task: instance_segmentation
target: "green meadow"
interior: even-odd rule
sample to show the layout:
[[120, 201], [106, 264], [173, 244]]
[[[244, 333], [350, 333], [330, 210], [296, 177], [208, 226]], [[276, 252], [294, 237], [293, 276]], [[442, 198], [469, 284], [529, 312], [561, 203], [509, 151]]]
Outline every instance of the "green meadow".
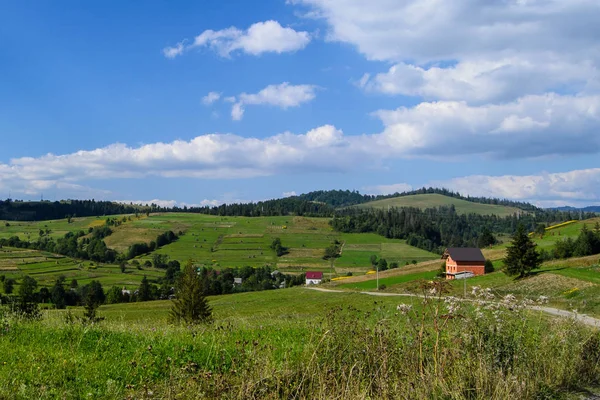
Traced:
[[103, 306], [97, 311], [104, 320], [94, 324], [83, 324], [77, 320], [80, 310], [44, 311], [41, 321], [25, 321], [9, 316], [0, 308], [0, 398], [30, 399], [75, 398], [98, 399], [281, 399], [382, 399], [386, 398], [507, 399], [573, 398], [597, 382], [600, 366], [589, 359], [600, 353], [600, 335], [570, 320], [549, 318], [542, 314], [505, 308], [476, 310], [466, 303], [457, 309], [442, 300], [369, 296], [357, 293], [324, 293], [302, 288], [209, 297], [215, 321], [211, 324], [192, 327], [168, 325], [169, 301], [160, 301]]
[[[388, 263], [397, 262], [402, 265], [414, 261], [418, 262], [438, 258], [435, 254], [407, 245], [404, 240], [387, 239], [372, 233], [356, 234], [343, 234], [333, 231], [326, 218], [291, 217], [224, 217], [195, 214], [182, 214], [172, 213], [155, 215], [116, 228], [114, 233], [106, 241], [109, 246], [120, 237], [136, 237], [140, 240], [144, 240], [143, 232], [151, 232], [144, 237], [146, 241], [167, 229], [184, 233], [178, 240], [157, 250], [157, 254], [164, 254], [181, 262], [191, 260], [195, 263], [220, 269], [225, 267], [258, 266], [269, 265], [283, 272], [295, 273], [311, 270], [323, 271], [335, 273], [364, 273], [370, 269], [370, 255], [386, 258]], [[343, 244], [341, 256], [334, 261], [332, 270], [331, 262], [323, 259], [324, 250], [336, 240]], [[280, 238], [283, 246], [287, 248], [287, 253], [278, 258], [270, 246], [274, 238]]]
[[380, 200], [373, 201], [354, 206], [358, 208], [373, 208], [386, 209], [389, 207], [414, 207], [423, 209], [436, 207], [453, 205], [458, 213], [464, 214], [475, 213], [475, 214], [488, 215], [494, 214], [500, 217], [511, 216], [516, 213], [517, 214], [524, 212], [517, 208], [498, 205], [484, 204], [477, 203], [438, 194], [418, 194], [416, 195], [404, 196]]

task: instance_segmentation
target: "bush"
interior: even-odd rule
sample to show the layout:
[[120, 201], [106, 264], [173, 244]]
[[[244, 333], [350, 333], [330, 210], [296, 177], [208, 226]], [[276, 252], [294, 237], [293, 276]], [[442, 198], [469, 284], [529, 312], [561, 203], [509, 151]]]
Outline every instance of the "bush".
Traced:
[[486, 259], [484, 266], [484, 271], [487, 275], [487, 273], [491, 273], [495, 271], [495, 269], [492, 261], [488, 259]]

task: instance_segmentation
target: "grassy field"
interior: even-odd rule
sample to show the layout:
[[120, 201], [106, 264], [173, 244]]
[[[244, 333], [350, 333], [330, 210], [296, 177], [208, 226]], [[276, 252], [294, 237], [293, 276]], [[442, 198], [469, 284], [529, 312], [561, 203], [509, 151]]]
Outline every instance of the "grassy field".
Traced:
[[[600, 337], [584, 327], [569, 321], [505, 309], [475, 311], [467, 304], [458, 311], [462, 318], [449, 318], [447, 313], [454, 313], [444, 301], [407, 298], [376, 298], [355, 293], [323, 293], [300, 288], [210, 297], [215, 319], [212, 325], [193, 327], [171, 326], [166, 323], [170, 302], [162, 301], [100, 307], [99, 314], [106, 319], [95, 325], [67, 322], [65, 311], [45, 311], [42, 321], [26, 322], [0, 314], [0, 398], [174, 399], [183, 398], [264, 399], [293, 398], [297, 399], [434, 398], [507, 399], [574, 398], [576, 390], [592, 384], [600, 372], [597, 365], [586, 361], [600, 349]], [[401, 303], [413, 308], [406, 315], [401, 314], [396, 307]]]
[[[124, 217], [135, 219], [134, 215], [112, 215], [110, 216], [73, 218], [70, 224], [67, 219], [29, 222], [21, 221], [6, 221], [0, 220], [0, 238], [8, 238], [12, 236], [17, 236], [22, 240], [35, 241], [39, 238], [40, 229], [44, 231], [49, 230], [48, 237], [56, 238], [62, 237], [69, 232], [76, 232], [82, 230], [87, 233], [88, 229], [104, 225], [107, 218], [116, 218], [120, 220]], [[143, 216], [138, 217], [143, 219]]]
[[99, 280], [104, 287], [117, 286], [131, 289], [137, 288], [144, 275], [150, 279], [159, 277], [164, 275], [164, 271], [152, 268], [144, 267], [141, 271], [132, 266], [128, 266], [125, 273], [121, 272], [120, 267], [116, 265], [99, 264], [91, 261], [74, 260], [63, 256], [33, 250], [8, 248], [0, 248], [0, 275], [16, 279], [18, 283], [23, 276], [29, 275], [36, 279], [41, 287], [47, 287], [52, 286], [57, 278], [62, 275], [66, 277], [68, 283], [73, 279], [77, 280], [80, 285], [88, 283], [93, 280]]
[[420, 194], [416, 195], [412, 195], [373, 201], [354, 206], [360, 208], [375, 208], [386, 209], [389, 207], [414, 207], [423, 209], [428, 208], [454, 205], [458, 213], [465, 214], [472, 213], [486, 215], [494, 214], [501, 217], [512, 215], [524, 211], [517, 208], [498, 205], [481, 204], [438, 194]]
[[[221, 217], [193, 214], [173, 214], [156, 215], [121, 226], [107, 239], [107, 245], [119, 237], [136, 237], [138, 241], [148, 240], [158, 233], [168, 229], [185, 232], [178, 241], [165, 246], [157, 251], [181, 262], [192, 259], [195, 263], [216, 268], [270, 265], [284, 272], [300, 272], [308, 270], [317, 270], [342, 274], [348, 272], [363, 273], [370, 269], [370, 255], [387, 258], [388, 263], [397, 262], [402, 265], [414, 260], [418, 262], [437, 258], [437, 255], [409, 246], [402, 240], [387, 239], [371, 233], [361, 234], [343, 234], [333, 231], [326, 218], [286, 217], [263, 217], [257, 218], [235, 217]], [[336, 240], [343, 243], [342, 256], [335, 260], [333, 272], [330, 262], [322, 259], [325, 249]], [[288, 253], [278, 258], [269, 246], [275, 237], [280, 238], [284, 247], [288, 247]]]
[[[247, 218], [241, 217], [221, 217], [196, 214], [169, 213], [132, 218], [119, 226], [111, 228], [114, 232], [104, 239], [108, 246], [124, 253], [132, 243], [149, 242], [169, 229], [180, 235], [178, 240], [155, 251], [183, 263], [191, 260], [197, 264], [216, 268], [269, 265], [287, 273], [296, 273], [311, 270], [325, 271], [330, 274], [362, 274], [369, 270], [371, 255], [386, 258], [388, 263], [396, 262], [402, 265], [436, 259], [437, 255], [408, 245], [402, 240], [387, 239], [372, 233], [358, 234], [342, 234], [332, 230], [326, 218], [278, 217]], [[0, 273], [9, 277], [19, 278], [27, 274], [32, 275], [43, 286], [51, 285], [59, 275], [85, 283], [95, 279], [107, 286], [137, 286], [145, 274], [150, 278], [161, 276], [165, 272], [145, 267], [140, 270], [130, 264], [124, 274], [117, 265], [107, 265], [86, 261], [79, 261], [47, 253], [31, 250], [0, 248]], [[70, 224], [63, 220], [30, 223], [12, 222], [8, 228], [0, 224], [0, 237], [20, 236], [24, 239], [34, 240], [39, 229], [50, 229], [50, 236], [59, 237], [70, 231], [77, 231], [103, 225], [107, 217], [99, 218], [75, 218]], [[330, 262], [322, 259], [325, 248], [336, 240], [342, 243], [342, 254], [335, 261], [332, 270]], [[270, 246], [275, 237], [280, 238], [288, 253], [278, 258]], [[152, 258], [152, 254], [138, 257], [140, 264]]]

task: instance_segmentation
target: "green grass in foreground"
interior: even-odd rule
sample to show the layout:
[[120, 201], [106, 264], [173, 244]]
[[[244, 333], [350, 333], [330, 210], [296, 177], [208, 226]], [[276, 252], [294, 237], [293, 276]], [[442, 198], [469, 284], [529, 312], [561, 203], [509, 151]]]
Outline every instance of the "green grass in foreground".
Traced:
[[62, 312], [47, 312], [43, 321], [27, 322], [0, 316], [0, 398], [36, 399], [57, 398], [120, 399], [126, 398], [327, 399], [403, 398], [418, 399], [444, 398], [453, 399], [533, 399], [566, 397], [569, 390], [593, 384], [599, 375], [600, 335], [570, 321], [548, 319], [539, 314], [483, 309], [479, 315], [468, 305], [460, 305], [460, 318], [448, 318], [448, 304], [417, 301], [407, 317], [395, 309], [397, 304], [412, 299], [376, 298], [355, 293], [324, 293], [296, 288], [276, 291], [213, 297], [210, 301], [215, 311], [215, 324], [193, 328], [168, 326], [164, 321], [169, 302], [158, 302], [102, 307], [99, 311], [107, 320], [92, 326], [64, 323]]

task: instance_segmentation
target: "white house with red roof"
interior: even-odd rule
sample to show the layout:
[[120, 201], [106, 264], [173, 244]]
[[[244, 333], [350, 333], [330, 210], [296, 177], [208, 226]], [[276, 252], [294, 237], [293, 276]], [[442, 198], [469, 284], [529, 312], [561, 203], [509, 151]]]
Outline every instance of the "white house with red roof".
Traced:
[[306, 272], [306, 285], [319, 284], [322, 282], [323, 276], [323, 272], [314, 272], [308, 271], [310, 272]]

